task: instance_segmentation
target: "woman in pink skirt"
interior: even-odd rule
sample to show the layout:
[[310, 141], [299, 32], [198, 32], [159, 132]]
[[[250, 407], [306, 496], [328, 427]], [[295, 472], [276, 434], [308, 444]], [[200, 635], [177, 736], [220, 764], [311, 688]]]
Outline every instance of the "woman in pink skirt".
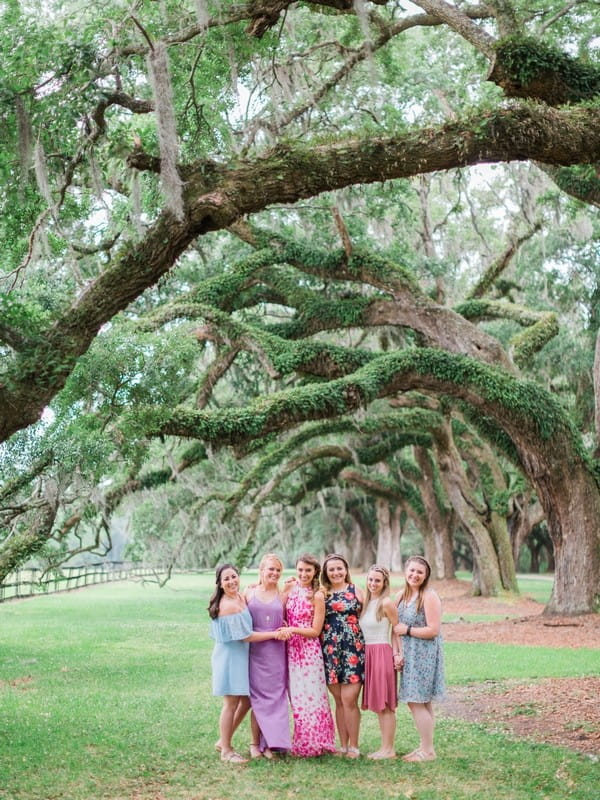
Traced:
[[394, 740], [396, 727], [397, 690], [395, 664], [401, 660], [400, 636], [393, 634], [393, 627], [398, 622], [398, 611], [390, 596], [390, 573], [385, 567], [374, 565], [368, 570], [365, 602], [360, 619], [360, 625], [364, 635], [366, 646], [365, 674], [362, 701], [362, 709], [377, 712], [381, 735], [381, 747], [367, 756], [372, 759], [388, 759], [395, 758]]

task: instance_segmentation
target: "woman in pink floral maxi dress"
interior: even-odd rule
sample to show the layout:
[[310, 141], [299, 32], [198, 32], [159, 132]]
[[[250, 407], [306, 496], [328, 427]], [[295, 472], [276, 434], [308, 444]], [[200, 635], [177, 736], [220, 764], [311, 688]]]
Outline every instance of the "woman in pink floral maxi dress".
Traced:
[[309, 757], [336, 752], [334, 723], [328, 700], [322, 651], [319, 637], [323, 624], [325, 609], [323, 592], [319, 590], [320, 563], [312, 556], [307, 554], [300, 557], [296, 562], [297, 578], [290, 586], [286, 606], [286, 615], [290, 637], [287, 641], [287, 648], [290, 702], [292, 709], [294, 724], [291, 755]]

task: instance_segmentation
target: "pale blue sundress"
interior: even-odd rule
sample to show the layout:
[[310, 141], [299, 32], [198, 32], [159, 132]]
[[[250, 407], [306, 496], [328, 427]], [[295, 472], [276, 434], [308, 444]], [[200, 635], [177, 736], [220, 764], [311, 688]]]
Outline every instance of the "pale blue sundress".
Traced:
[[229, 615], [221, 616], [211, 620], [210, 636], [216, 641], [212, 654], [212, 684], [214, 696], [235, 695], [249, 695], [249, 643], [243, 640], [253, 633], [252, 618], [249, 611], [246, 607], [242, 611]]
[[[442, 637], [439, 633], [434, 639], [425, 639], [403, 635], [402, 642], [404, 665], [401, 675], [399, 701], [404, 702], [426, 703], [432, 700], [443, 700], [445, 695], [444, 661], [443, 660]], [[416, 599], [405, 605], [402, 600], [398, 606], [399, 622], [417, 628], [426, 627], [427, 624], [424, 609], [416, 610]]]

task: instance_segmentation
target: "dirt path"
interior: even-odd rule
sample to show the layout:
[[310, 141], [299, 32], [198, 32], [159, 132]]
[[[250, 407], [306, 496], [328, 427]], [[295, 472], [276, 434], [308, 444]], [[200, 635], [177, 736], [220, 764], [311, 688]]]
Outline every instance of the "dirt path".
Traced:
[[[453, 620], [443, 624], [444, 639], [448, 642], [493, 642], [507, 644], [550, 647], [589, 648], [598, 649], [598, 676], [578, 678], [553, 678], [523, 684], [516, 681], [493, 681], [466, 687], [452, 687], [448, 701], [438, 707], [441, 714], [484, 723], [495, 729], [502, 729], [516, 736], [567, 747], [587, 754], [594, 758], [600, 757], [600, 615], [594, 614], [572, 617], [544, 616], [542, 604], [527, 598], [507, 601], [494, 598], [471, 597], [467, 582], [454, 581], [434, 584], [442, 599], [445, 618]], [[477, 614], [498, 615], [501, 619], [485, 622], [469, 622], [464, 617]]]

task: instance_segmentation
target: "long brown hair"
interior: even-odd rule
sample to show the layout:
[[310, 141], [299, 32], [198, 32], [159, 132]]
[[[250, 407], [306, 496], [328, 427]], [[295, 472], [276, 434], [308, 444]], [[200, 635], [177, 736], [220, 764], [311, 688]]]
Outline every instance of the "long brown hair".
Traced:
[[311, 566], [315, 569], [315, 573], [311, 582], [311, 587], [313, 594], [320, 589], [320, 583], [321, 565], [317, 558], [310, 554], [306, 553], [299, 556], [295, 561], [296, 567], [300, 561]]
[[233, 569], [239, 577], [240, 573], [239, 569], [235, 565], [228, 563], [217, 566], [216, 571], [215, 580], [216, 586], [215, 590], [209, 601], [207, 609], [212, 620], [218, 618], [220, 601], [224, 594], [224, 590], [221, 584], [221, 574], [227, 569]]
[[327, 565], [330, 560], [340, 560], [344, 563], [346, 570], [346, 574], [345, 581], [349, 584], [352, 582], [349, 570], [349, 566], [345, 557], [339, 554], [331, 553], [326, 556], [323, 563], [322, 568], [321, 582], [327, 595], [332, 594], [332, 587], [327, 574]]
[[387, 568], [379, 565], [372, 565], [367, 571], [367, 584], [365, 592], [365, 600], [361, 616], [363, 616], [372, 598], [368, 585], [368, 574], [372, 571], [379, 572], [383, 577], [384, 583], [376, 608], [376, 616], [377, 622], [384, 618], [383, 603], [383, 599], [390, 595], [390, 573]]
[[[415, 561], [425, 566], [426, 570], [426, 575], [425, 579], [418, 589], [418, 593], [416, 605], [417, 611], [420, 611], [423, 606], [424, 600], [424, 594], [428, 584], [431, 573], [431, 568], [429, 563], [424, 557], [417, 555], [413, 555], [408, 558], [405, 563], [404, 567], [405, 571], [411, 561]], [[410, 598], [412, 591], [406, 582], [404, 589], [400, 599], [401, 603], [407, 604]]]

